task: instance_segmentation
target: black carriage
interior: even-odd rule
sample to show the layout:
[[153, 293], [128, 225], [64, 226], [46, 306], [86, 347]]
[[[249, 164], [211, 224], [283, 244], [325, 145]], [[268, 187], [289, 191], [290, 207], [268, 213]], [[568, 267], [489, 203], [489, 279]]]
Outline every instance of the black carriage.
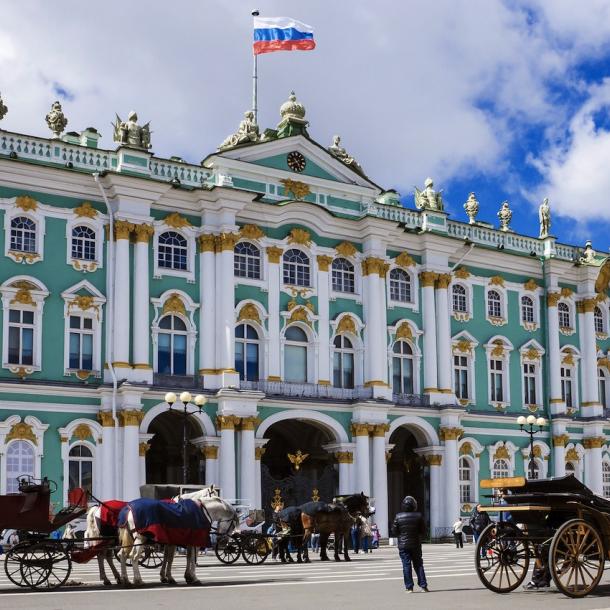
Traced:
[[264, 563], [273, 549], [272, 537], [265, 534], [254, 531], [257, 526], [264, 522], [265, 515], [263, 510], [249, 510], [241, 520], [251, 523], [250, 529], [242, 529], [233, 533], [217, 537], [215, 548], [215, 555], [222, 563], [230, 565], [236, 562], [241, 555], [246, 563], [256, 565]]
[[491, 506], [482, 506], [481, 510], [498, 515], [497, 521], [489, 525], [481, 534], [477, 542], [475, 559], [478, 576], [487, 588], [497, 593], [506, 593], [514, 590], [522, 584], [533, 560], [540, 570], [548, 570], [557, 588], [567, 596], [575, 598], [584, 597], [596, 589], [602, 577], [606, 560], [610, 558], [610, 501], [596, 495], [573, 476], [569, 475], [561, 478], [530, 480], [520, 477], [486, 480], [481, 483], [482, 488], [495, 490]]

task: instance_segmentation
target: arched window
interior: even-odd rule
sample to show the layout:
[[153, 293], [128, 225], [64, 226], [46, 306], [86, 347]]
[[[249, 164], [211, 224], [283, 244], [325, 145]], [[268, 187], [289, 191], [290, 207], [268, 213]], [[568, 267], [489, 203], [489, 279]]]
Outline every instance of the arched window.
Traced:
[[414, 390], [414, 378], [413, 351], [410, 345], [405, 341], [400, 340], [395, 343], [393, 349], [393, 392], [396, 394], [413, 394]]
[[466, 288], [459, 284], [454, 284], [452, 288], [452, 303], [454, 312], [467, 313], [467, 307]]
[[249, 381], [259, 381], [259, 361], [260, 345], [258, 333], [254, 327], [249, 324], [241, 324], [236, 327], [235, 334], [235, 367], [239, 374], [240, 380]]
[[158, 242], [158, 266], [161, 268], [176, 270], [187, 270], [188, 251], [187, 240], [181, 235], [174, 231], [168, 231], [159, 235]]
[[607, 406], [607, 384], [606, 373], [603, 368], [598, 368], [598, 381], [599, 395], [599, 399], [604, 408], [608, 407]]
[[602, 493], [605, 498], [610, 498], [610, 464], [606, 461], [602, 461]]
[[255, 245], [249, 242], [240, 242], [235, 246], [234, 253], [234, 276], [252, 279], [261, 279], [261, 254], [259, 248]]
[[22, 440], [17, 440], [9, 443], [6, 453], [6, 461], [7, 493], [14, 493], [18, 492], [18, 479], [21, 475], [35, 477], [35, 454], [33, 446], [29, 442]]
[[510, 465], [508, 460], [501, 458], [493, 461], [492, 476], [494, 478], [504, 478], [510, 476]]
[[343, 335], [339, 335], [335, 337], [333, 344], [334, 345], [333, 360], [333, 386], [343, 388], [354, 388], [354, 350], [351, 341]]
[[284, 361], [284, 375], [285, 381], [295, 383], [303, 383], [307, 382], [307, 348], [308, 343], [306, 333], [300, 328], [296, 326], [289, 326], [285, 332]]
[[82, 488], [92, 494], [93, 488], [93, 456], [91, 451], [87, 446], [79, 444], [71, 448], [69, 452], [68, 464], [69, 474], [69, 484], [68, 489]]
[[594, 309], [594, 324], [595, 332], [601, 334], [605, 333], [604, 323], [604, 319], [602, 311], [600, 307], [596, 306]]
[[498, 318], [502, 318], [502, 306], [501, 297], [499, 293], [495, 290], [489, 290], [487, 294], [487, 311], [489, 317]]
[[157, 372], [161, 374], [178, 375], [186, 375], [187, 363], [187, 328], [185, 322], [176, 315], [167, 315], [161, 319], [159, 323]]
[[34, 361], [34, 333], [35, 329], [34, 318], [35, 315], [33, 311], [18, 309], [9, 309], [8, 322], [8, 364], [33, 365]]
[[354, 293], [355, 291], [355, 275], [354, 266], [351, 262], [344, 258], [335, 258], [332, 263], [332, 289], [337, 292]]
[[395, 268], [390, 271], [390, 299], [394, 301], [403, 302], [411, 302], [411, 279], [409, 273], [408, 273], [402, 269]]
[[460, 503], [471, 503], [474, 501], [473, 486], [473, 482], [474, 478], [473, 473], [473, 469], [470, 460], [463, 456], [459, 461], [459, 479]]
[[296, 249], [290, 249], [283, 254], [283, 283], [298, 286], [310, 286], [310, 263], [309, 258], [303, 251]]
[[96, 236], [94, 230], [89, 227], [82, 225], [78, 225], [72, 229], [72, 237], [71, 244], [72, 258], [80, 260], [92, 261], [96, 259]]
[[36, 225], [34, 221], [24, 216], [21, 216], [11, 219], [10, 242], [10, 250], [24, 252], [36, 252]]
[[572, 328], [571, 321], [570, 310], [569, 305], [563, 302], [559, 302], [557, 306], [559, 324], [560, 328]]
[[535, 323], [534, 302], [532, 298], [528, 296], [523, 296], [521, 299], [521, 318], [522, 322], [527, 323]]

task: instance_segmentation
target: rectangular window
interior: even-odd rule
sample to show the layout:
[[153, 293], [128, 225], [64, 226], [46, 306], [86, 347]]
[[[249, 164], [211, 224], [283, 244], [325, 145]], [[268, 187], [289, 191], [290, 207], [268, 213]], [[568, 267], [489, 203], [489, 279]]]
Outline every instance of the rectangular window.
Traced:
[[284, 373], [286, 382], [299, 383], [306, 383], [307, 379], [307, 347], [303, 346], [286, 345], [285, 350], [285, 369]]
[[566, 405], [566, 407], [573, 407], [573, 394], [571, 369], [562, 367], [561, 370], [561, 380], [562, 398]]
[[529, 405], [533, 405], [537, 404], [536, 399], [536, 364], [526, 363], [523, 366], [523, 376], [524, 398], [524, 404]]
[[491, 398], [491, 402], [504, 402], [503, 381], [503, 360], [490, 360], [490, 376]]
[[454, 387], [457, 399], [469, 399], [468, 382], [468, 360], [466, 356], [455, 356], [454, 357]]
[[30, 311], [16, 310], [11, 309], [9, 312], [8, 337], [8, 364], [33, 365], [34, 316], [34, 312]]
[[70, 330], [69, 337], [69, 369], [92, 371], [93, 369], [93, 319], [74, 315], [69, 317], [69, 326]]

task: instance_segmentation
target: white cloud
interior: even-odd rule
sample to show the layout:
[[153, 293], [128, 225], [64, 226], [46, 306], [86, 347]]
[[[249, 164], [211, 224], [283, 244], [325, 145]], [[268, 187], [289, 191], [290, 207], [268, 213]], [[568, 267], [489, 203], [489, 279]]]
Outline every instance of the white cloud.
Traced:
[[[521, 123], [547, 123], [555, 111], [548, 89], [549, 83], [569, 80], [569, 69], [585, 49], [596, 54], [608, 39], [607, 5], [602, 2], [507, 3], [500, 0], [421, 0], [399, 3], [394, 0], [378, 0], [373, 4], [359, 0], [309, 0], [259, 0], [259, 7], [264, 15], [290, 15], [314, 26], [319, 47], [311, 53], [275, 53], [259, 58], [261, 127], [276, 126], [279, 107], [293, 87], [307, 107], [311, 136], [325, 145], [335, 132], [376, 182], [406, 191], [431, 174], [440, 187], [451, 178], [477, 172], [497, 173]], [[144, 3], [133, 0], [109, 0], [96, 6], [76, 0], [64, 1], [60, 10], [44, 1], [3, 0], [0, 28], [0, 90], [10, 110], [1, 127], [14, 131], [47, 135], [44, 117], [54, 99], [55, 82], [74, 93], [75, 100], [63, 103], [71, 131], [94, 125], [104, 136], [101, 145], [112, 148], [110, 123], [116, 110], [122, 117], [135, 107], [142, 121], [152, 121], [154, 151], [159, 155], [178, 154], [195, 163], [214, 149], [237, 124], [251, 100], [251, 1], [189, 0], [170, 6], [159, 0]], [[532, 22], [531, 9], [541, 16]]]

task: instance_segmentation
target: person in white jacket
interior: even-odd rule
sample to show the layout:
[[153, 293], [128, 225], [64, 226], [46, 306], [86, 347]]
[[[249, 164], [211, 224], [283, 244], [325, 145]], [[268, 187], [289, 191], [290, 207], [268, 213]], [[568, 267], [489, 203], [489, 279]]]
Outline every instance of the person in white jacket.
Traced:
[[461, 518], [458, 518], [456, 522], [453, 525], [453, 534], [455, 543], [457, 548], [463, 548], [463, 532], [462, 534], [463, 524]]

